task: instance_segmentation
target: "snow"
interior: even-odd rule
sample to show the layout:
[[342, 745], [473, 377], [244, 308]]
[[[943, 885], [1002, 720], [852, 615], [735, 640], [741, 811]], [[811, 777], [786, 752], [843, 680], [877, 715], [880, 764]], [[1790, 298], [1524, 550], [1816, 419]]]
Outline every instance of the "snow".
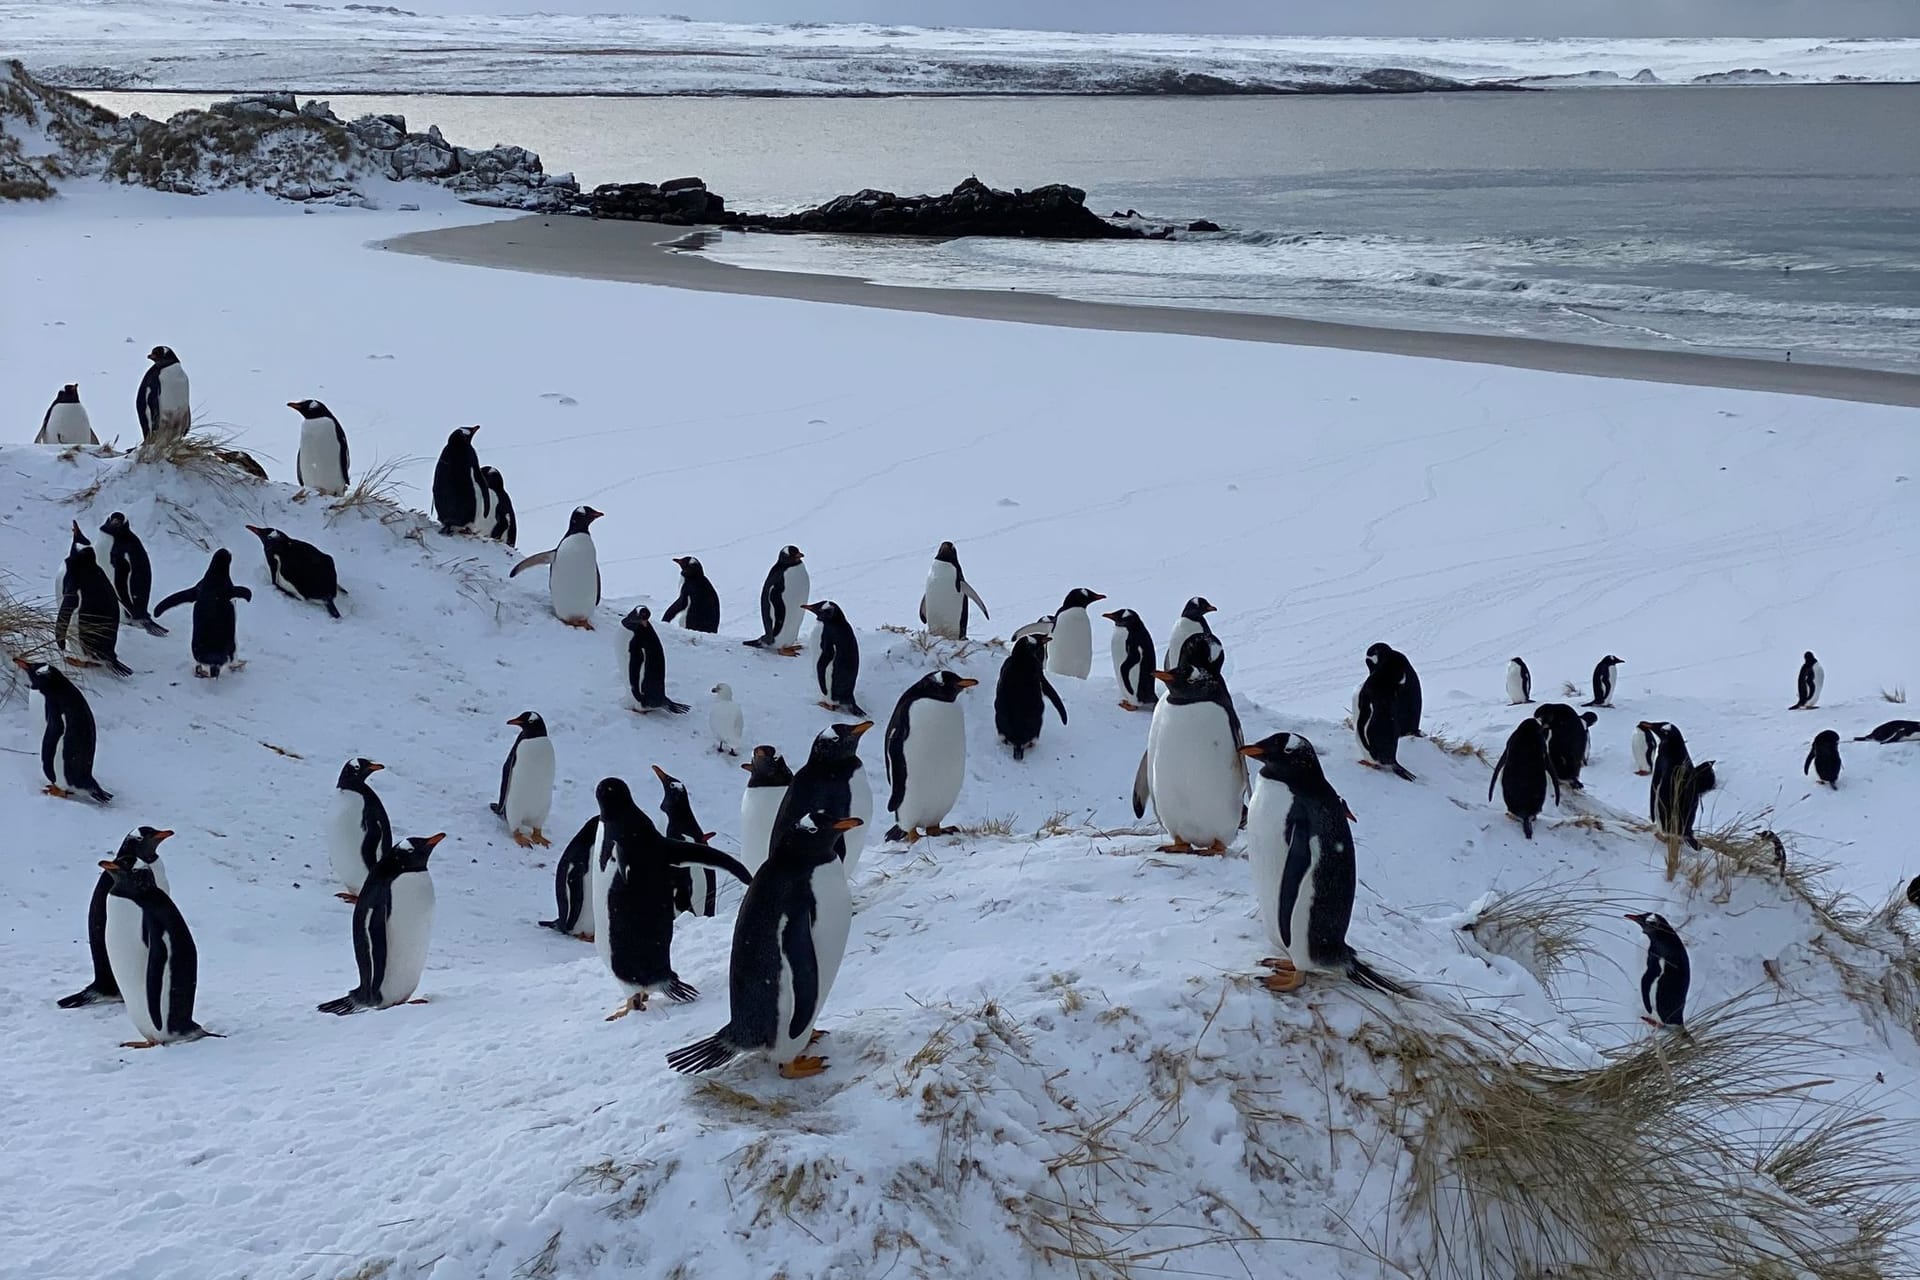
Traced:
[[1470, 83], [1534, 80], [1557, 84], [1627, 84], [1647, 70], [1662, 84], [1740, 73], [1754, 82], [1908, 81], [1920, 78], [1920, 39], [1717, 38], [1637, 39], [1290, 38], [1251, 36], [1115, 34], [844, 24], [731, 24], [613, 14], [421, 15], [399, 7], [264, 3], [246, 0], [0, 0], [0, 28], [30, 69], [68, 87], [328, 92], [565, 93], [958, 93], [1158, 91], [1168, 75], [1206, 75], [1232, 85], [1348, 86], [1372, 70], [1398, 68]]
[[[101, 438], [133, 439], [132, 392], [154, 342], [179, 351], [206, 416], [263, 458], [277, 483], [221, 487], [167, 467], [0, 444], [0, 556], [16, 592], [37, 594], [79, 522], [127, 511], [166, 592], [196, 579], [212, 546], [235, 550], [244, 671], [194, 681], [184, 634], [121, 633], [131, 679], [77, 673], [99, 717], [109, 810], [37, 795], [36, 729], [16, 701], [0, 730], [11, 851], [0, 863], [0, 997], [10, 1045], [0, 1096], [0, 1251], [22, 1274], [160, 1280], [224, 1276], [643, 1276], [1074, 1275], [1043, 1248], [1096, 1240], [1199, 1272], [1380, 1276], [1366, 1246], [1406, 1261], [1423, 1237], [1396, 1218], [1407, 1163], [1373, 1105], [1398, 1078], [1364, 1047], [1383, 1018], [1527, 1024], [1531, 1049], [1578, 1066], [1649, 1034], [1636, 1018], [1643, 943], [1620, 909], [1661, 910], [1692, 948], [1695, 1009], [1743, 993], [1800, 1027], [1826, 1089], [1893, 1118], [1920, 1119], [1920, 1044], [1844, 999], [1808, 911], [1765, 878], [1667, 882], [1661, 848], [1615, 820], [1645, 807], [1627, 743], [1638, 718], [1673, 719], [1724, 778], [1709, 820], [1756, 812], [1875, 901], [1913, 872], [1916, 748], [1847, 742], [1841, 789], [1814, 788], [1798, 767], [1817, 728], [1852, 736], [1901, 713], [1880, 691], [1916, 682], [1911, 410], [1324, 350], [1014, 325], [479, 270], [366, 249], [367, 241], [484, 212], [441, 204], [410, 215], [84, 188], [0, 218], [16, 304], [0, 315], [0, 421], [26, 442], [57, 385], [77, 378]], [[967, 676], [968, 775], [953, 821], [991, 832], [868, 850], [854, 879], [854, 940], [824, 1015], [830, 1071], [803, 1083], [743, 1065], [704, 1085], [672, 1076], [661, 1057], [723, 1023], [733, 887], [717, 920], [682, 923], [675, 964], [704, 998], [604, 1023], [621, 992], [587, 946], [533, 925], [552, 911], [552, 861], [611, 772], [654, 809], [653, 762], [682, 779], [720, 848], [738, 848], [739, 761], [711, 750], [706, 689], [731, 683], [753, 742], [777, 743], [795, 767], [823, 725], [810, 663], [747, 650], [760, 578], [788, 540], [861, 631], [863, 700], [877, 717], [940, 659]], [[1058, 682], [1071, 716], [1017, 766], [991, 732], [996, 651], [923, 646], [904, 633], [934, 547], [952, 537], [1004, 635], [1085, 584], [1165, 633], [1187, 596], [1208, 595], [1247, 733], [1305, 732], [1355, 814], [1362, 886], [1351, 938], [1368, 961], [1428, 993], [1417, 1009], [1323, 982], [1279, 998], [1244, 980], [1268, 949], [1244, 858], [1161, 857], [1126, 803], [1149, 717], [1121, 712], [1109, 673]], [[1506, 659], [1521, 653], [1550, 697], [1607, 651], [1627, 659], [1595, 740], [1588, 788], [1527, 841], [1486, 797], [1487, 764], [1410, 741], [1412, 785], [1359, 767], [1343, 718], [1368, 644], [1386, 638], [1422, 671], [1430, 731], [1496, 752], [1517, 716], [1501, 692]], [[553, 619], [541, 574], [506, 580], [515, 552], [437, 533], [423, 517], [292, 501], [299, 398], [323, 398], [347, 428], [357, 468], [393, 458], [417, 509], [447, 430], [470, 423], [516, 499], [525, 553], [556, 541], [573, 506], [590, 501], [607, 597], [589, 634]], [[389, 766], [373, 778], [400, 834], [450, 833], [432, 861], [440, 907], [418, 1006], [336, 1020], [312, 1009], [352, 984], [349, 909], [335, 899], [322, 836], [340, 763], [364, 754]], [[55, 1009], [86, 977], [85, 907], [97, 860], [140, 822], [166, 826], [173, 893], [201, 946], [200, 1022], [228, 1038], [140, 1053], [122, 1008]], [[1455, 928], [1485, 894], [1548, 877], [1593, 883], [1626, 904], [1587, 917], [1594, 953], [1547, 990], [1518, 963], [1475, 953]], [[674, 598], [677, 554], [698, 554], [722, 594], [721, 636], [665, 629], [669, 690], [693, 714], [635, 716], [622, 687], [620, 615]], [[559, 768], [551, 850], [518, 850], [488, 811], [518, 711], [547, 720]], [[332, 553], [348, 592], [341, 621], [271, 590], [247, 523], [275, 525]], [[1820, 711], [1786, 712], [1804, 648], [1831, 673]]]

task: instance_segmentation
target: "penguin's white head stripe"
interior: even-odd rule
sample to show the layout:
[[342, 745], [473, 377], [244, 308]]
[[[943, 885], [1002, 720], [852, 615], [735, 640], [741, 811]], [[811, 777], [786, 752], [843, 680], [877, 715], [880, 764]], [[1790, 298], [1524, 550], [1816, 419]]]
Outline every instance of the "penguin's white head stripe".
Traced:
[[809, 813], [800, 817], [795, 824], [797, 828], [810, 834], [817, 833], [819, 829]]

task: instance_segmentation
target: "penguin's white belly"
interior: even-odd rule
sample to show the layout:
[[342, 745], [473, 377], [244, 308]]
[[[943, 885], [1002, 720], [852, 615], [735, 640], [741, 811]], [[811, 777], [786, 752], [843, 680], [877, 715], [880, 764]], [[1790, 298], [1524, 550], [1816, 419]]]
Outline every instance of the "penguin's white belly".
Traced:
[[1646, 734], [1636, 727], [1632, 736], [1631, 751], [1634, 769], [1638, 773], [1648, 772], [1651, 768], [1651, 747]]
[[[148, 947], [141, 935], [143, 912], [131, 899], [109, 894], [106, 905], [105, 941], [110, 967], [136, 1031], [148, 1041], [166, 1038], [153, 1018], [148, 998]], [[172, 967], [170, 962], [163, 973], [160, 1006], [164, 1018], [170, 994]]]
[[[741, 850], [738, 860], [755, 875], [768, 858], [772, 827], [780, 805], [789, 788], [782, 786], [749, 787], [744, 790], [741, 805]], [[850, 857], [852, 847], [849, 842]]]
[[45, 444], [91, 444], [97, 442], [84, 406], [77, 403], [63, 402], [53, 405], [37, 442]]
[[870, 780], [866, 769], [863, 765], [854, 771], [849, 780], [850, 799], [849, 816], [860, 819], [863, 825], [843, 833], [846, 852], [844, 864], [845, 875], [850, 877], [855, 870], [868, 839], [872, 824], [874, 803]]
[[1528, 701], [1528, 692], [1525, 687], [1525, 682], [1521, 672], [1510, 664], [1506, 679], [1506, 691], [1510, 704], [1523, 704]]
[[812, 870], [811, 886], [815, 901], [815, 914], [811, 932], [818, 983], [814, 1008], [802, 1011], [805, 1018], [797, 1036], [792, 1036], [795, 1002], [791, 964], [782, 950], [778, 1006], [780, 1014], [772, 1057], [777, 1064], [790, 1062], [805, 1050], [820, 1012], [837, 977], [850, 934], [852, 906], [845, 873], [837, 859]]
[[184, 435], [191, 425], [189, 380], [183, 368], [176, 364], [161, 368], [158, 380], [157, 405], [157, 426], [159, 430], [176, 435]]
[[[67, 776], [65, 743], [66, 733], [66, 721], [63, 716], [59, 721], [52, 752], [53, 785], [65, 790], [71, 789], [71, 784]], [[36, 720], [36, 727], [43, 727], [45, 723], [45, 710], [43, 697], [36, 692], [34, 696], [35, 702], [41, 704], [35, 708], [40, 713]]]
[[[612, 952], [609, 904], [609, 891], [617, 863], [603, 822], [601, 834], [590, 854], [588, 890], [594, 927], [595, 948], [604, 965], [611, 971], [612, 965]], [[603, 852], [605, 856], [605, 864], [603, 868]]]
[[334, 805], [326, 827], [328, 847], [334, 874], [346, 891], [357, 895], [363, 886], [368, 870], [361, 854], [365, 800], [358, 792], [336, 787]]
[[342, 468], [337, 425], [332, 419], [303, 420], [298, 458], [298, 480], [305, 486], [325, 495], [336, 496], [345, 492], [347, 480]]
[[1176, 623], [1170, 635], [1164, 657], [1164, 669], [1173, 670], [1177, 667], [1181, 650], [1188, 638], [1202, 630], [1199, 623], [1183, 616]]
[[1047, 656], [1048, 670], [1056, 675], [1085, 680], [1091, 671], [1091, 626], [1085, 608], [1071, 608], [1056, 614]]
[[112, 562], [112, 543], [104, 537], [93, 543], [95, 559], [110, 582], [114, 581], [114, 572]]
[[492, 511], [493, 495], [491, 489], [479, 480], [471, 480], [471, 486], [473, 491], [475, 514], [473, 519], [465, 528], [469, 531], [477, 533], [490, 533], [492, 525]]
[[1116, 683], [1120, 689], [1122, 697], [1132, 700], [1134, 690], [1129, 686], [1126, 669], [1129, 641], [1128, 633], [1117, 625], [1113, 631], [1110, 646], [1112, 662]]
[[736, 702], [729, 701], [717, 701], [711, 706], [709, 720], [712, 733], [718, 749], [736, 753], [744, 735], [744, 718], [742, 710]]
[[1310, 955], [1309, 928], [1317, 891], [1317, 881], [1322, 853], [1322, 841], [1319, 835], [1310, 835], [1308, 840], [1309, 852], [1309, 866], [1299, 885], [1290, 915], [1291, 944], [1287, 948], [1288, 954], [1300, 971], [1312, 971], [1320, 968]]
[[543, 829], [550, 815], [555, 774], [555, 759], [551, 738], [544, 736], [521, 741], [515, 754], [514, 764], [509, 778], [503, 810], [509, 831], [526, 831]]
[[925, 622], [928, 632], [933, 635], [956, 639], [960, 638], [963, 598], [958, 581], [958, 576], [953, 566], [943, 561], [935, 561], [929, 571], [925, 585], [924, 598]]
[[299, 599], [306, 600], [312, 599], [282, 575], [278, 562], [269, 560], [269, 567], [270, 579], [277, 588]]
[[380, 1007], [388, 1007], [411, 998], [418, 987], [428, 952], [436, 900], [430, 872], [420, 871], [401, 874], [391, 883], [392, 907], [387, 923], [387, 965], [378, 995]]
[[1163, 698], [1156, 705], [1149, 737], [1149, 787], [1156, 815], [1171, 837], [1195, 844], [1229, 843], [1237, 835], [1245, 776], [1225, 709], [1209, 701], [1177, 705]]
[[569, 622], [590, 620], [599, 600], [599, 576], [596, 551], [591, 536], [583, 532], [565, 536], [555, 551], [550, 570], [550, 594], [553, 611], [558, 618]]
[[1817, 706], [1824, 686], [1824, 670], [1822, 664], [1816, 663], [1812, 667], [1811, 680], [1812, 693], [1808, 701], [1808, 707]]
[[1282, 952], [1288, 949], [1279, 927], [1280, 894], [1287, 854], [1285, 834], [1286, 819], [1293, 803], [1293, 794], [1285, 784], [1262, 776], [1256, 779], [1248, 813], [1247, 847], [1257, 910], [1271, 944]]
[[907, 779], [895, 821], [909, 830], [942, 824], [956, 803], [965, 775], [966, 752], [964, 714], [958, 703], [923, 698], [910, 705], [903, 754]]
[[803, 619], [807, 616], [802, 607], [809, 602], [810, 574], [803, 564], [794, 564], [784, 572], [782, 596], [785, 614], [775, 639], [776, 647], [788, 647], [797, 643]]

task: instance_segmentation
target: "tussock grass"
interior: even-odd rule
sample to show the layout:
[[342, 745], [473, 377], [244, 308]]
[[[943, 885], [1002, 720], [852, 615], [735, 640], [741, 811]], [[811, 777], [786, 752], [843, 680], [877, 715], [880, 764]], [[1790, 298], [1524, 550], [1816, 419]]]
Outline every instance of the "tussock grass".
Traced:
[[1880, 694], [1885, 702], [1904, 705], [1907, 701], [1907, 694], [1904, 685], [1896, 685], [1891, 687], [1883, 687]]
[[549, 1280], [559, 1274], [558, 1255], [563, 1230], [556, 1228], [541, 1249], [516, 1267], [514, 1275], [522, 1280]]
[[953, 830], [956, 834], [979, 838], [1008, 838], [1014, 834], [1016, 819], [1016, 815], [988, 816], [973, 824], [956, 826]]
[[348, 512], [369, 511], [383, 519], [392, 514], [404, 512], [397, 495], [406, 487], [398, 477], [399, 471], [420, 459], [406, 455], [385, 459], [363, 469], [359, 477], [329, 508], [325, 519], [331, 525]]
[[1589, 940], [1588, 920], [1604, 915], [1616, 915], [1634, 900], [1601, 888], [1588, 875], [1572, 881], [1544, 877], [1513, 889], [1497, 891], [1477, 913], [1476, 919], [1460, 927], [1488, 952], [1514, 960], [1536, 978], [1551, 993], [1559, 976], [1578, 961], [1598, 955], [1597, 949]]
[[1494, 763], [1485, 750], [1477, 744], [1463, 739], [1455, 739], [1437, 732], [1429, 732], [1426, 739], [1438, 749], [1451, 756], [1476, 759], [1490, 768]]
[[582, 1187], [611, 1195], [611, 1199], [602, 1210], [615, 1218], [634, 1218], [646, 1209], [653, 1193], [678, 1170], [678, 1160], [669, 1160], [663, 1164], [651, 1160], [619, 1161], [609, 1156], [583, 1170], [568, 1184], [570, 1189]]
[[[0, 580], [0, 649], [8, 659], [16, 656], [35, 659], [51, 654], [54, 649], [55, 610], [48, 604], [15, 595], [6, 583]], [[7, 669], [17, 675], [19, 671], [8, 661]]]
[[884, 624], [880, 630], [904, 637], [914, 651], [941, 664], [963, 662], [982, 653], [1004, 652], [1009, 646], [1000, 638], [955, 640], [935, 636], [923, 628], [915, 628], [894, 624]]
[[235, 447], [236, 430], [223, 424], [196, 421], [186, 433], [177, 437], [155, 435], [144, 440], [130, 452], [136, 464], [169, 463], [225, 490], [266, 481], [268, 477], [262, 465], [248, 453]]
[[1574, 698], [1579, 697], [1585, 690], [1579, 685], [1571, 681], [1563, 681], [1561, 691], [1563, 697]]

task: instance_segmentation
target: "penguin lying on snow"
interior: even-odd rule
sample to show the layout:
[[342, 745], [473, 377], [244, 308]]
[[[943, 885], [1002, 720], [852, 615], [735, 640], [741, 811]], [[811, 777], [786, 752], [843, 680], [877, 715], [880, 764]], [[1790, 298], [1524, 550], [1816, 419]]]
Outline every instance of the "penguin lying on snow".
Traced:
[[[835, 724], [816, 735], [807, 761], [796, 771], [773, 821], [773, 844], [777, 844], [781, 833], [803, 814], [823, 810], [836, 818], [851, 816], [870, 823], [873, 811], [873, 798], [869, 779], [858, 753], [861, 737], [873, 727], [871, 720], [853, 724]], [[864, 829], [857, 828], [835, 840], [835, 850], [849, 876], [856, 869], [868, 835]]]
[[919, 618], [931, 636], [960, 640], [967, 639], [970, 605], [978, 605], [982, 618], [991, 618], [988, 610], [979, 594], [966, 579], [959, 562], [955, 545], [950, 541], [943, 541], [937, 550], [928, 574], [919, 607]]
[[489, 808], [503, 818], [515, 843], [522, 847], [551, 845], [542, 830], [551, 812], [556, 765], [553, 746], [543, 719], [536, 712], [526, 711], [506, 722], [520, 730], [503, 766], [499, 799]]
[[70, 548], [59, 579], [59, 606], [54, 625], [54, 644], [79, 665], [102, 664], [117, 675], [133, 674], [117, 657], [117, 642], [122, 608], [112, 583], [100, 565], [92, 544], [73, 521]]
[[1906, 720], [1892, 720], [1879, 725], [1868, 734], [1855, 737], [1855, 741], [1873, 741], [1884, 745], [1903, 742], [1920, 735], [1920, 721]]
[[296, 457], [296, 479], [303, 489], [310, 489], [323, 496], [343, 496], [350, 482], [350, 453], [343, 427], [323, 403], [312, 398], [286, 404], [302, 416], [300, 440]]
[[1796, 683], [1797, 700], [1790, 710], [1817, 709], [1824, 682], [1824, 669], [1810, 650], [1803, 654], [1803, 663], [1798, 673]]
[[150, 560], [142, 542], [132, 529], [124, 513], [114, 511], [99, 529], [108, 538], [102, 568], [107, 572], [126, 618], [142, 626], [150, 635], [165, 636], [169, 631], [152, 619], [150, 610], [152, 575]]
[[741, 862], [755, 875], [769, 856], [775, 822], [793, 778], [792, 772], [778, 751], [769, 744], [754, 747], [750, 762], [740, 765], [749, 775], [741, 800]]
[[1629, 913], [1624, 916], [1641, 927], [1648, 940], [1647, 966], [1640, 984], [1642, 1003], [1647, 1015], [1642, 1019], [1651, 1025], [1683, 1029], [1685, 1003], [1690, 984], [1690, 961], [1684, 944], [1669, 922], [1658, 913]]
[[82, 692], [55, 667], [16, 656], [14, 663], [26, 673], [31, 692], [40, 700], [44, 723], [40, 756], [45, 782], [44, 794], [64, 799], [82, 791], [103, 806], [114, 798], [95, 779], [93, 771], [97, 737], [94, 716]]
[[522, 560], [510, 571], [509, 578], [540, 565], [550, 565], [549, 589], [551, 606], [555, 616], [571, 627], [592, 630], [591, 614], [601, 601], [601, 583], [596, 550], [590, 531], [593, 521], [604, 516], [601, 512], [583, 504], [571, 513], [567, 532], [553, 550], [537, 553]]
[[1528, 717], [1514, 729], [1493, 771], [1487, 798], [1492, 799], [1494, 788], [1504, 780], [1502, 794], [1508, 813], [1521, 822], [1525, 839], [1533, 839], [1533, 823], [1543, 810], [1548, 787], [1551, 782], [1555, 805], [1560, 803], [1560, 781], [1549, 764], [1549, 745], [1540, 720]]
[[326, 831], [331, 866], [343, 889], [335, 895], [348, 903], [355, 902], [365, 881], [390, 850], [393, 842], [389, 817], [381, 799], [368, 784], [369, 777], [386, 766], [362, 757], [345, 762], [337, 779], [333, 809]]
[[[87, 987], [57, 1001], [58, 1007], [65, 1009], [77, 1008], [100, 1002], [122, 1000], [122, 994], [113, 973], [105, 942], [107, 900], [113, 881], [112, 873], [103, 869], [95, 887], [88, 908], [88, 936], [94, 977]], [[151, 873], [158, 887], [165, 892], [168, 888], [167, 878], [158, 853], [159, 845], [174, 835], [174, 831], [143, 826], [129, 833], [123, 840], [113, 862], [128, 868], [143, 864]]]
[[995, 691], [995, 723], [999, 737], [1012, 747], [1015, 761], [1023, 760], [1026, 751], [1037, 743], [1043, 726], [1046, 701], [1051, 702], [1064, 726], [1067, 722], [1067, 714], [1060, 696], [1047, 678], [1047, 658], [1052, 641], [1046, 636], [1027, 636], [1014, 643], [1001, 668]]
[[1842, 764], [1840, 753], [1840, 738], [1838, 732], [1830, 729], [1821, 732], [1814, 738], [1803, 766], [1803, 775], [1812, 769], [1816, 774], [1818, 781], [1836, 790]]
[[451, 431], [436, 464], [432, 485], [433, 510], [444, 534], [480, 532], [491, 518], [491, 492], [486, 482], [471, 440], [480, 427], [476, 425]]
[[600, 839], [600, 818], [596, 815], [588, 819], [566, 846], [555, 867], [556, 915], [554, 919], [538, 921], [539, 925], [591, 942], [595, 936], [594, 896], [591, 891], [591, 862]]
[[1173, 853], [1223, 853], [1240, 828], [1248, 782], [1240, 750], [1245, 741], [1230, 692], [1220, 674], [1225, 652], [1215, 636], [1197, 631], [1186, 639], [1177, 670], [1154, 673], [1168, 688], [1155, 706], [1146, 750], [1137, 769], [1132, 798], [1134, 816], [1143, 817], [1150, 798], [1156, 817], [1171, 838], [1159, 851]]
[[1623, 664], [1623, 660], [1610, 654], [1602, 658], [1592, 673], [1592, 699], [1583, 706], [1606, 708], [1611, 707], [1616, 683], [1616, 667]]
[[891, 789], [886, 809], [895, 819], [886, 839], [914, 843], [923, 835], [940, 836], [953, 830], [942, 825], [955, 804], [966, 774], [965, 717], [957, 700], [960, 693], [979, 682], [942, 670], [921, 678], [900, 696], [884, 734], [886, 773]]
[[819, 705], [828, 711], [865, 718], [866, 713], [858, 706], [856, 689], [860, 658], [857, 637], [839, 605], [831, 600], [805, 604], [803, 608], [818, 619], [816, 680], [823, 698]]
[[413, 998], [424, 968], [435, 907], [435, 893], [427, 861], [444, 836], [444, 832], [428, 837], [412, 837], [390, 848], [367, 878], [352, 915], [352, 938], [359, 983], [345, 996], [317, 1005], [318, 1011], [342, 1016], [368, 1009], [386, 1009], [402, 1003], [423, 1004], [427, 1001]]
[[180, 604], [193, 602], [191, 651], [195, 661], [195, 676], [203, 678], [218, 678], [222, 667], [244, 665], [235, 661], [237, 651], [235, 599], [252, 601], [250, 588], [233, 584], [231, 578], [231, 553], [222, 547], [213, 553], [208, 567], [199, 583], [168, 596], [152, 611], [156, 618]]
[[1158, 699], [1152, 638], [1140, 616], [1132, 609], [1118, 609], [1101, 615], [1114, 624], [1111, 652], [1116, 682], [1121, 692], [1120, 707], [1128, 711], [1150, 710]]
[[335, 564], [331, 556], [311, 544], [291, 537], [278, 529], [248, 525], [247, 529], [260, 539], [272, 584], [284, 594], [303, 601], [322, 605], [331, 617], [338, 620], [341, 616], [336, 604], [337, 595], [346, 594], [338, 584]]
[[186, 435], [191, 425], [190, 384], [183, 366], [174, 352], [167, 346], [156, 346], [147, 355], [151, 363], [136, 392], [136, 410], [144, 442], [164, 443], [181, 439]]
[[744, 736], [744, 716], [729, 684], [721, 683], [712, 687], [711, 692], [713, 699], [709, 713], [709, 726], [717, 752], [736, 757]]
[[129, 867], [111, 858], [98, 864], [113, 878], [107, 900], [104, 939], [114, 978], [141, 1040], [122, 1042], [122, 1047], [141, 1049], [213, 1036], [194, 1020], [198, 961], [197, 948], [185, 920], [150, 868], [137, 861]]
[[91, 426], [89, 416], [80, 401], [77, 382], [64, 385], [47, 410], [41, 427], [35, 438], [36, 444], [75, 445], [97, 445], [99, 441]]
[[802, 611], [810, 592], [810, 574], [803, 562], [804, 556], [797, 546], [789, 544], [781, 549], [763, 584], [760, 601], [763, 635], [744, 642], [745, 646], [774, 650], [784, 656], [796, 656], [801, 651], [798, 642]]
[[685, 714], [691, 707], [667, 697], [665, 689], [666, 666], [663, 646], [652, 623], [650, 608], [638, 605], [623, 618], [622, 627], [631, 634], [627, 646], [629, 691], [636, 704], [633, 709], [641, 714], [662, 709], [674, 714]]
[[684, 629], [710, 634], [719, 632], [720, 604], [717, 591], [707, 577], [700, 561], [691, 555], [673, 558], [682, 573], [679, 594], [662, 616], [662, 621], [671, 625], [678, 617]]

